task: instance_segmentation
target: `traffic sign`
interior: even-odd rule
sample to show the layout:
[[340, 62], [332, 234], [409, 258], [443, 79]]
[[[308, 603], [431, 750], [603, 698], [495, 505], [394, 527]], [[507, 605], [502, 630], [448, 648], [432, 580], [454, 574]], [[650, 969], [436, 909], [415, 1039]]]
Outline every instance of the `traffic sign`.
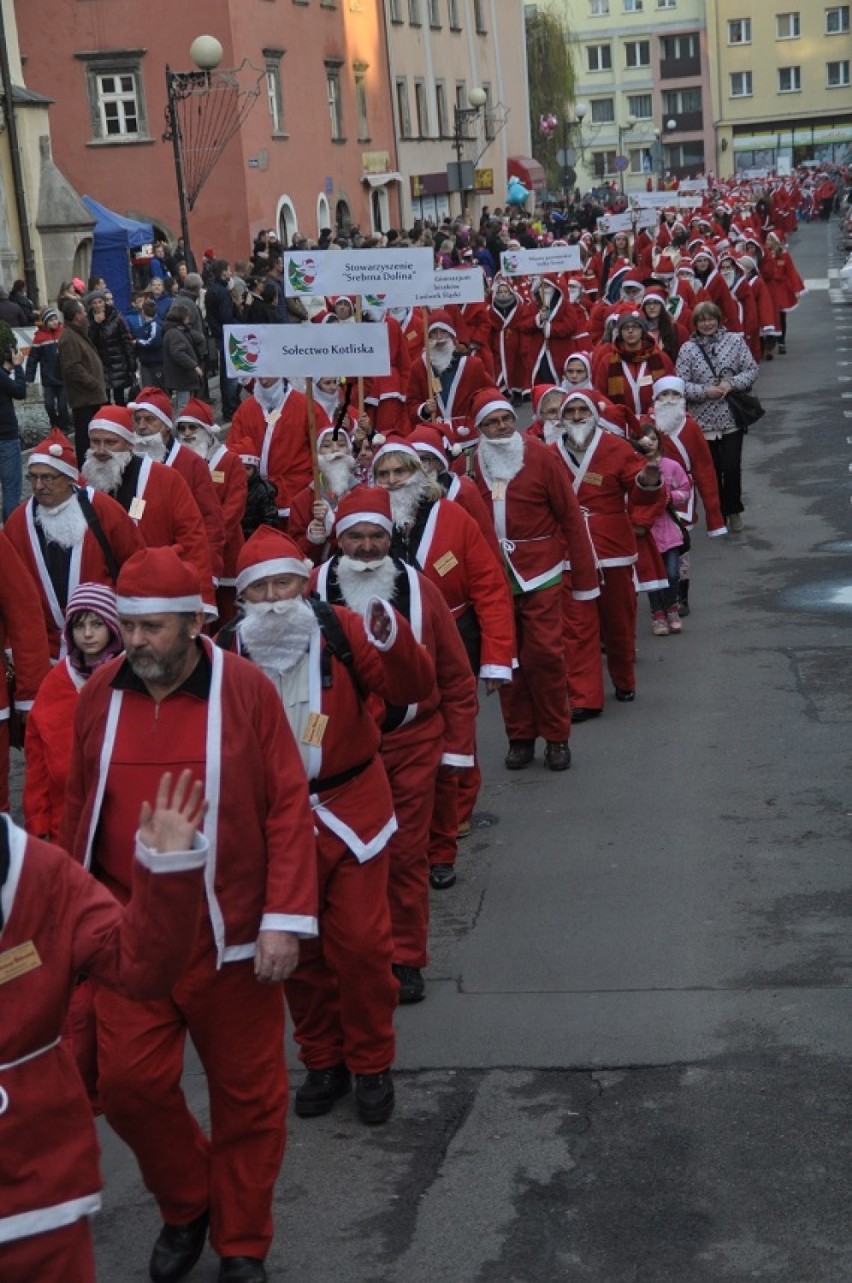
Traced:
[[630, 163], [628, 157], [621, 155], [615, 156], [614, 165], [615, 172], [625, 172], [629, 167]]

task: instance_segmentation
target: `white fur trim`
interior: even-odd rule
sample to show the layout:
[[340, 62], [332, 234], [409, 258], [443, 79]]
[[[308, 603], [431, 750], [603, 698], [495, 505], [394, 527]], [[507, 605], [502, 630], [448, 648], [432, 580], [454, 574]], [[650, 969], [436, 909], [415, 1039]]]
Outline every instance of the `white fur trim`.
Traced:
[[[365, 632], [368, 641], [380, 651], [385, 652], [390, 651], [397, 640], [398, 634], [398, 626], [395, 612], [390, 602], [380, 597], [371, 597], [365, 605], [363, 617]], [[369, 626], [369, 617], [375, 605], [381, 606], [391, 619], [391, 632], [389, 638], [383, 642], [379, 641], [371, 632]]]
[[490, 414], [500, 410], [506, 410], [512, 413], [513, 417], [517, 418], [515, 410], [511, 403], [503, 397], [495, 397], [479, 409], [475, 417], [475, 426], [478, 428], [484, 419]]
[[365, 511], [363, 512], [354, 512], [336, 520], [335, 529], [338, 536], [356, 524], [362, 522], [379, 526], [389, 534], [393, 533], [393, 523], [389, 518], [380, 513]]
[[469, 755], [450, 753], [443, 753], [441, 759], [441, 764], [446, 766], [462, 768], [472, 768], [475, 763], [475, 759], [473, 755]]
[[485, 664], [480, 667], [479, 674], [479, 678], [483, 680], [491, 679], [496, 680], [510, 681], [512, 678], [512, 667], [492, 664]]
[[297, 915], [266, 913], [262, 917], [259, 930], [285, 932], [296, 935], [300, 938], [310, 938], [318, 935], [318, 926], [316, 918], [303, 915]]
[[284, 557], [262, 561], [241, 571], [236, 577], [236, 587], [238, 592], [242, 592], [244, 588], [260, 580], [274, 575], [295, 574], [307, 578], [310, 574], [312, 567], [306, 559], [299, 559], [291, 557]]
[[127, 408], [132, 411], [141, 410], [147, 411], [155, 416], [166, 426], [171, 429], [173, 426], [173, 421], [170, 413], [168, 416], [154, 404], [148, 401], [139, 400], [128, 404]]
[[204, 607], [200, 593], [195, 595], [180, 597], [126, 597], [118, 596], [116, 600], [116, 609], [119, 614], [132, 615], [140, 615], [170, 613], [186, 613], [203, 611]]
[[165, 853], [159, 853], [146, 846], [137, 832], [135, 843], [135, 856], [138, 863], [155, 874], [166, 873], [174, 873], [203, 868], [207, 859], [209, 844], [201, 834], [196, 833], [191, 850]]
[[89, 422], [89, 431], [96, 429], [104, 431], [121, 438], [133, 445], [136, 440], [136, 433], [131, 429], [127, 429], [120, 425], [106, 419], [101, 419], [95, 418]]
[[79, 475], [79, 471], [75, 465], [65, 463], [62, 458], [52, 455], [47, 452], [35, 452], [30, 455], [29, 461], [48, 466], [68, 477], [74, 481], [78, 481]]

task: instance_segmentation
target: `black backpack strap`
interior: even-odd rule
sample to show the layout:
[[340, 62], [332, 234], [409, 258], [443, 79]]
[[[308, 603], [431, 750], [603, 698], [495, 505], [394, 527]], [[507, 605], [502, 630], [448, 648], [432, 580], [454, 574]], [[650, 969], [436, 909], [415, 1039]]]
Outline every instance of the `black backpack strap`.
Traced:
[[311, 595], [306, 599], [313, 610], [323, 634], [324, 644], [321, 659], [321, 673], [322, 687], [327, 690], [332, 684], [332, 657], [338, 659], [349, 670], [354, 682], [358, 685], [354, 669], [354, 656], [339, 619], [332, 605], [315, 595]]
[[217, 633], [214, 640], [216, 645], [225, 650], [231, 651], [236, 649], [233, 644], [234, 639], [238, 628], [243, 618], [242, 614], [237, 614], [220, 629]]
[[76, 490], [77, 499], [87, 524], [100, 547], [114, 585], [118, 582], [119, 566], [114, 554], [108, 542], [101, 523], [85, 489], [81, 487]]

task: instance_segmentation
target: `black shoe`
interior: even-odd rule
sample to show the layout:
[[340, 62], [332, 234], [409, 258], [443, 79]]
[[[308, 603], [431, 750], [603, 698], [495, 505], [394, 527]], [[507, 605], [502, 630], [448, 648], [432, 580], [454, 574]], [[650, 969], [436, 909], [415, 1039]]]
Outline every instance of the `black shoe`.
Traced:
[[149, 1274], [153, 1283], [171, 1283], [182, 1278], [191, 1271], [202, 1253], [206, 1239], [210, 1213], [206, 1212], [185, 1225], [176, 1225], [164, 1223], [154, 1246], [149, 1265]]
[[399, 983], [399, 1004], [406, 1004], [415, 1003], [421, 1001], [425, 998], [425, 983], [420, 969], [415, 967], [402, 964], [392, 964], [392, 971]]
[[571, 764], [571, 753], [567, 741], [547, 741], [545, 748], [545, 765], [552, 771], [564, 771], [569, 769]]
[[631, 689], [624, 689], [615, 687], [615, 697], [618, 702], [626, 703], [627, 702], [635, 702], [635, 690]]
[[430, 869], [430, 883], [433, 889], [440, 890], [448, 889], [454, 885], [456, 881], [456, 872], [454, 866], [441, 863], [433, 865]]
[[534, 761], [535, 751], [535, 740], [517, 740], [510, 742], [509, 750], [505, 759], [505, 767], [510, 770], [520, 770], [525, 768]]
[[220, 1283], [267, 1283], [267, 1274], [263, 1260], [244, 1256], [222, 1257], [218, 1278]]
[[356, 1075], [355, 1097], [360, 1120], [369, 1125], [382, 1123], [388, 1119], [393, 1111], [395, 1102], [395, 1093], [391, 1074], [388, 1070], [383, 1072], [369, 1075]]
[[322, 1069], [309, 1069], [306, 1078], [296, 1092], [294, 1103], [295, 1113], [301, 1117], [319, 1116], [328, 1113], [332, 1108], [336, 1100], [347, 1094], [351, 1089], [351, 1077], [345, 1063]]
[[785, 343], [779, 343], [776, 349], [779, 355], [786, 354], [787, 351]]
[[579, 707], [572, 709], [571, 718], [572, 724], [578, 724], [598, 717], [602, 714], [602, 709], [597, 709]]
[[680, 617], [684, 618], [688, 617], [690, 613], [689, 598], [689, 589], [690, 583], [689, 579], [681, 579], [679, 583], [677, 604]]

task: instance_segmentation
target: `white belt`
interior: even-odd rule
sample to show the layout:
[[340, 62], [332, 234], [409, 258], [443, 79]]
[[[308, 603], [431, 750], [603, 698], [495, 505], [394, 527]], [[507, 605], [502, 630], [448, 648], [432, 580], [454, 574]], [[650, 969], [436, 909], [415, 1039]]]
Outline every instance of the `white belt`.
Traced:
[[[13, 1069], [37, 1058], [58, 1046], [61, 1037], [57, 1037], [50, 1043], [15, 1060], [0, 1065], [0, 1072]], [[0, 1084], [0, 1116], [8, 1110], [9, 1100], [8, 1093]]]

